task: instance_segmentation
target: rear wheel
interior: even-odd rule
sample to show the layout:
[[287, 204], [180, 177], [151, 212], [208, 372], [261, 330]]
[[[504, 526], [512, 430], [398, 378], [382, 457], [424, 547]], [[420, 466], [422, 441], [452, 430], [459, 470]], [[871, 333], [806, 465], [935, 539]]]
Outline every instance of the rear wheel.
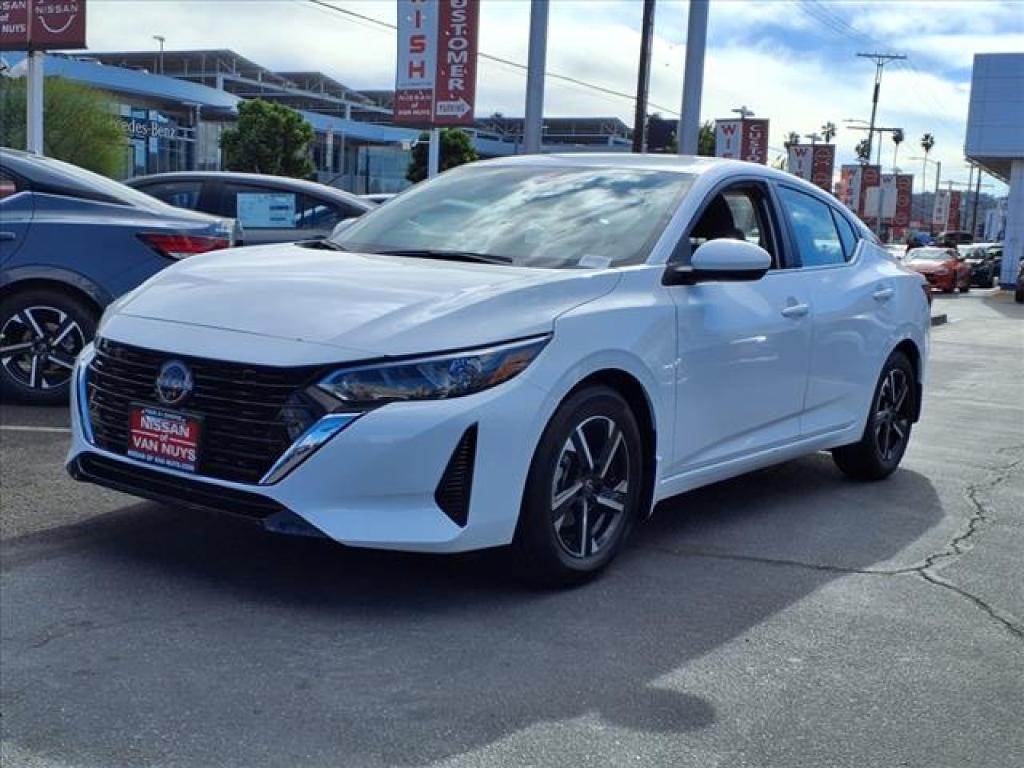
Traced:
[[872, 405], [862, 437], [858, 442], [832, 450], [832, 455], [839, 469], [849, 477], [860, 480], [879, 480], [888, 476], [898, 467], [909, 442], [916, 405], [917, 387], [913, 366], [904, 353], [895, 350], [883, 367], [872, 401]]
[[30, 404], [46, 405], [67, 402], [73, 365], [78, 354], [95, 333], [97, 318], [92, 308], [76, 298], [56, 290], [36, 289], [14, 294], [0, 301], [0, 389], [5, 397]]
[[630, 407], [616, 391], [601, 385], [580, 390], [562, 404], [549, 423], [537, 447], [527, 479], [513, 551], [518, 558], [517, 567], [525, 575], [549, 584], [568, 585], [585, 581], [600, 572], [617, 555], [638, 513], [644, 467], [639, 429]]

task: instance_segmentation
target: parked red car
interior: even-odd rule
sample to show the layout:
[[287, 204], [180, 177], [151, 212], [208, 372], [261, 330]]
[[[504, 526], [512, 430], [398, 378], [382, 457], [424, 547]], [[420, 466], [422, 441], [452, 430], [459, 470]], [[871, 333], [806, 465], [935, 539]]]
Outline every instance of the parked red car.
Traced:
[[971, 283], [971, 270], [955, 248], [935, 247], [923, 247], [910, 250], [904, 262], [905, 266], [923, 275], [931, 287], [939, 289], [946, 293], [951, 293], [958, 289], [963, 293], [969, 292]]

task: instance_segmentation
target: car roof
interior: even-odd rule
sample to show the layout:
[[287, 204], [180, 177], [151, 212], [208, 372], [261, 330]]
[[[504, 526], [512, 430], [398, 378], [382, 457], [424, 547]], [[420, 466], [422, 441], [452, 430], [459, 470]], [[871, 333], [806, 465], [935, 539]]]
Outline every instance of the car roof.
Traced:
[[297, 192], [303, 192], [324, 197], [334, 197], [339, 200], [361, 206], [371, 211], [372, 207], [358, 196], [337, 188], [308, 180], [274, 175], [229, 171], [178, 171], [136, 177], [125, 182], [134, 187], [145, 184], [175, 181], [219, 180], [240, 183], [247, 183], [262, 186], [271, 186]]

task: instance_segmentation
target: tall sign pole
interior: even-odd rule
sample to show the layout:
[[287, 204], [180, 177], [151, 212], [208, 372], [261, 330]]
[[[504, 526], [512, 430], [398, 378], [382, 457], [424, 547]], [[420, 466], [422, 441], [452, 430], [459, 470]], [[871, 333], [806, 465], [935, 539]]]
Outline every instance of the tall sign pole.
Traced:
[[651, 50], [654, 26], [655, 6], [655, 0], [644, 0], [641, 40], [640, 57], [638, 71], [632, 152], [639, 153], [646, 151], [647, 144], [645, 131], [651, 61]]
[[527, 87], [524, 126], [524, 150], [528, 155], [541, 152], [543, 124], [544, 76], [546, 65], [546, 56], [548, 25], [548, 0], [531, 0], [531, 11], [530, 18]]
[[694, 155], [698, 153], [700, 122], [700, 110], [709, 8], [709, 0], [690, 0], [688, 17], [683, 90], [681, 112], [677, 130], [678, 154], [685, 155]]
[[398, 0], [398, 35], [396, 79], [393, 119], [395, 123], [430, 129], [430, 144], [428, 152], [428, 177], [436, 176], [440, 165], [440, 127], [473, 124], [475, 107], [479, 13], [479, 0]]
[[44, 51], [55, 49], [70, 50], [86, 48], [86, 0], [65, 0], [58, 2], [39, 0], [12, 0], [0, 3], [0, 51], [27, 51], [26, 150], [41, 155], [44, 150], [43, 132], [44, 110], [43, 106], [44, 80]]

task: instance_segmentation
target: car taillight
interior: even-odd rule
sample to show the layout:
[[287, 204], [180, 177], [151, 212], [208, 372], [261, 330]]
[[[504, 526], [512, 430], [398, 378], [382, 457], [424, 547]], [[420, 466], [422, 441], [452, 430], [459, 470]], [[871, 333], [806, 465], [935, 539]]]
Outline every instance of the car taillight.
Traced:
[[199, 235], [190, 235], [155, 233], [139, 234], [141, 240], [163, 256], [177, 260], [193, 255], [230, 247], [231, 243], [230, 238]]

